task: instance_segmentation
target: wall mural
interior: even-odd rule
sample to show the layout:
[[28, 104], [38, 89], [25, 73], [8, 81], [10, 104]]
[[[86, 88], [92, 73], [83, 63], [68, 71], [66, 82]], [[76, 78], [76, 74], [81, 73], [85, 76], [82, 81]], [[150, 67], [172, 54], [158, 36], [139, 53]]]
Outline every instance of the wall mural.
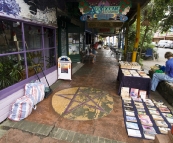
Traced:
[[129, 0], [95, 0], [80, 0], [79, 5], [80, 12], [84, 15], [80, 17], [80, 20], [83, 21], [95, 19], [100, 20], [110, 20], [108, 19], [115, 20], [119, 20], [123, 22], [127, 21], [128, 19], [128, 17], [126, 15], [129, 11], [131, 7], [131, 1]]
[[0, 0], [0, 16], [12, 17], [12, 18], [25, 20], [26, 21], [30, 21], [38, 23], [40, 23], [48, 25], [57, 26], [56, 15], [56, 11], [54, 7], [55, 5], [56, 4], [52, 2], [55, 0], [44, 1], [44, 0], [7, 0]]
[[0, 13], [6, 13], [7, 15], [11, 15], [15, 16], [19, 15], [20, 9], [21, 9], [18, 3], [17, 4], [15, 0], [0, 0]]

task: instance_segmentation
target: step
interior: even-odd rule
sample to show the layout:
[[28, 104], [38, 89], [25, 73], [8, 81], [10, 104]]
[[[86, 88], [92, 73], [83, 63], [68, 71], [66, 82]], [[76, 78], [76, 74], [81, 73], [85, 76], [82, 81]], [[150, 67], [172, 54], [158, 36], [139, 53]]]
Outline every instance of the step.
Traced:
[[155, 137], [154, 143], [172, 143], [171, 140], [170, 140], [168, 135], [159, 134], [158, 133]]
[[173, 134], [171, 134], [171, 131], [168, 131], [168, 135], [171, 141], [172, 143], [173, 141]]

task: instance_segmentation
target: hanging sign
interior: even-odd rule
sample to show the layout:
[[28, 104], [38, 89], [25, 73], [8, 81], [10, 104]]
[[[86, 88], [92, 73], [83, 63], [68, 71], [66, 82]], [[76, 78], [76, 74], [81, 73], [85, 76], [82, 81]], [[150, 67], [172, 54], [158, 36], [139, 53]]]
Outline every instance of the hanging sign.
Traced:
[[96, 32], [101, 33], [114, 33], [114, 29], [112, 28], [101, 28], [96, 30], [98, 31]]
[[[115, 4], [117, 5], [111, 6], [107, 0], [100, 0], [100, 2], [98, 3], [92, 3], [92, 5], [90, 5], [87, 1], [89, 0], [81, 0], [79, 4], [79, 8], [81, 13], [83, 14], [80, 18], [81, 21], [92, 20], [92, 19], [105, 20], [113, 19], [114, 20], [119, 20], [123, 22], [127, 21], [128, 19], [129, 18], [125, 15], [129, 12], [131, 5], [131, 1], [129, 0], [121, 0], [119, 3], [119, 5]], [[98, 5], [93, 5], [96, 4]], [[108, 0], [110, 1], [112, 0]]]
[[69, 57], [65, 56], [62, 56], [58, 58], [58, 79], [72, 80], [71, 79], [72, 70], [71, 67], [71, 59]]

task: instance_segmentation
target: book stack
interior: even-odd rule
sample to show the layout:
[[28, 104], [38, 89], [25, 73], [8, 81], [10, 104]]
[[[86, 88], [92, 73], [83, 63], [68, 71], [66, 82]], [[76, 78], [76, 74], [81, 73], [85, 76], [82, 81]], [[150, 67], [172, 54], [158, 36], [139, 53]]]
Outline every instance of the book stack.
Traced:
[[137, 123], [130, 122], [126, 122], [126, 125], [128, 136], [137, 137], [142, 137], [141, 133], [139, 129], [139, 127]]
[[149, 126], [153, 126], [153, 123], [151, 121], [149, 116], [147, 115], [138, 114], [138, 118], [139, 118], [142, 125]]
[[129, 87], [121, 87], [121, 95], [129, 95]]
[[139, 77], [140, 77], [140, 76], [136, 70], [129, 70], [129, 72], [130, 72], [132, 76]]
[[126, 69], [122, 69], [122, 74], [123, 72], [124, 76], [132, 76], [130, 72], [128, 72], [130, 71]]
[[160, 132], [163, 134], [168, 134], [168, 131], [170, 131], [170, 128], [160, 127], [158, 127]]
[[119, 61], [120, 67], [126, 69], [132, 69], [141, 70], [141, 66], [136, 62], [131, 62], [123, 61]]
[[142, 125], [143, 131], [145, 138], [154, 140], [155, 138], [156, 133], [157, 134], [154, 128], [154, 127]]
[[138, 98], [138, 94], [139, 90], [140, 89], [132, 88], [130, 90], [130, 97], [133, 98]]
[[162, 113], [162, 114], [170, 124], [173, 124], [173, 114], [169, 113]]
[[139, 97], [144, 101], [145, 101], [147, 93], [145, 90], [139, 90]]

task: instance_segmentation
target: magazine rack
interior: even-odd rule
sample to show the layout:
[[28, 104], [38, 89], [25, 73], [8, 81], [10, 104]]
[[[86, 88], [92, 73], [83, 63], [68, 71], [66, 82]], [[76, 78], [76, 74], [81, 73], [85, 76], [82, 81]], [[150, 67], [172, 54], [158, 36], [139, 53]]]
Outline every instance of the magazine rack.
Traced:
[[38, 68], [40, 68], [46, 80], [48, 87], [45, 88], [45, 97], [43, 98], [47, 98], [52, 92], [52, 89], [51, 89], [47, 79], [45, 75], [41, 66], [42, 65], [38, 65], [34, 67], [33, 67], [39, 81], [41, 82], [41, 81], [38, 75]]

